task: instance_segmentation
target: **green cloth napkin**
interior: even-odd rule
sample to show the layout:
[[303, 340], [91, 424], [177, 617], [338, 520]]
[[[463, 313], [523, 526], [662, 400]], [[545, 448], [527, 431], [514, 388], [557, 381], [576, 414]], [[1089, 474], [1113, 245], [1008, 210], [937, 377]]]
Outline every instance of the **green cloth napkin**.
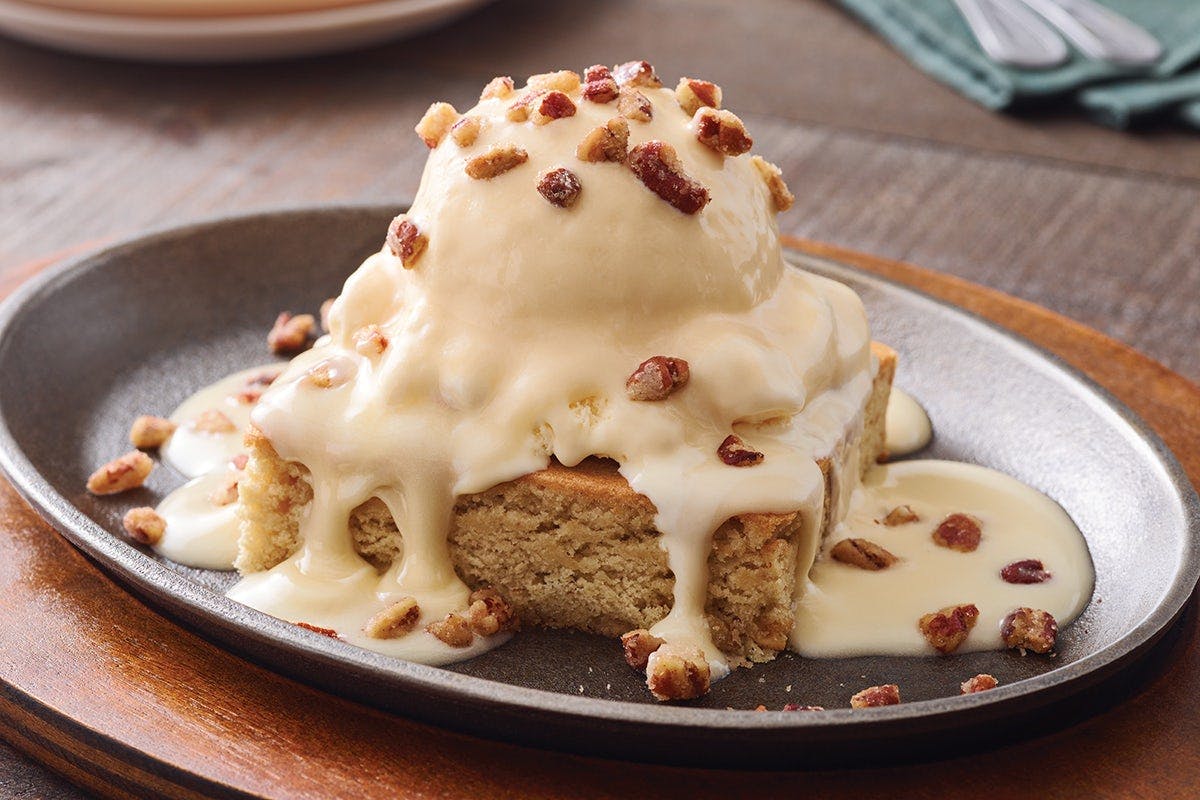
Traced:
[[891, 43], [922, 70], [990, 109], [1005, 109], [1023, 102], [1057, 96], [1070, 96], [1100, 123], [1122, 128], [1146, 115], [1176, 114], [1183, 122], [1200, 128], [1200, 71], [1195, 63], [1200, 59], [1200, 0], [1104, 0], [1104, 4], [1149, 30], [1164, 46], [1165, 54], [1153, 67], [1132, 68], [1089, 59], [1074, 51], [1065, 63], [1049, 70], [1028, 70], [1000, 65], [985, 56], [952, 0], [836, 0]]

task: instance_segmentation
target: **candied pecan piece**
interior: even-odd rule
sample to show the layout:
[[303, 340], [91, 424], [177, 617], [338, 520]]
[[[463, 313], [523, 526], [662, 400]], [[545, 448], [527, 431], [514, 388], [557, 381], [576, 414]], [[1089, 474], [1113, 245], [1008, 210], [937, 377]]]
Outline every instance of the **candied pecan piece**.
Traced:
[[946, 517], [933, 532], [932, 537], [935, 543], [941, 546], [961, 552], [972, 552], [977, 549], [981, 539], [981, 522], [976, 518], [967, 514], [955, 513]]
[[1006, 647], [1020, 650], [1023, 654], [1027, 650], [1042, 654], [1050, 651], [1055, 646], [1058, 629], [1056, 621], [1051, 614], [1043, 610], [1022, 607], [1016, 609], [1005, 617], [1001, 625], [1001, 635]]
[[656, 401], [663, 400], [686, 384], [691, 376], [687, 360], [673, 357], [654, 356], [641, 363], [627, 379], [625, 385], [627, 396], [633, 401]]
[[610, 102], [618, 96], [619, 90], [618, 84], [607, 67], [602, 65], [595, 65], [585, 70], [584, 83], [582, 93], [585, 100], [601, 104]]
[[571, 171], [562, 167], [557, 167], [543, 172], [539, 176], [537, 187], [538, 192], [549, 202], [553, 205], [564, 208], [570, 208], [577, 200], [582, 188], [579, 178]]
[[443, 102], [436, 102], [431, 105], [415, 128], [416, 133], [430, 149], [436, 148], [458, 118], [458, 113], [451, 104]]
[[175, 423], [167, 419], [149, 415], [145, 415], [137, 417], [131, 427], [129, 437], [131, 444], [140, 449], [153, 449], [162, 446], [170, 438], [176, 427]]
[[662, 82], [657, 76], [652, 65], [645, 61], [630, 61], [616, 66], [612, 72], [614, 78], [621, 86], [642, 86], [652, 88], [662, 87]]
[[737, 467], [745, 467], [757, 465], [763, 461], [765, 457], [763, 453], [755, 450], [747, 445], [741, 438], [736, 435], [731, 434], [724, 439], [718, 448], [718, 455], [725, 464]]
[[767, 185], [774, 206], [777, 212], [784, 212], [791, 208], [794, 202], [794, 196], [788, 188], [782, 176], [782, 171], [775, 165], [756, 155], [751, 157], [751, 161]]
[[792, 712], [801, 711], [805, 712], [816, 711], [823, 711], [827, 710], [823, 706], [809, 705], [803, 705], [788, 703], [783, 706], [782, 710], [786, 712]]
[[930, 645], [943, 654], [954, 652], [964, 642], [979, 618], [979, 610], [973, 603], [942, 608], [936, 612], [923, 615], [918, 622], [918, 627]]
[[697, 139], [706, 146], [726, 156], [737, 156], [750, 150], [753, 144], [752, 138], [748, 136], [743, 122], [730, 111], [704, 107], [694, 115], [694, 123]]
[[975, 676], [962, 683], [960, 687], [961, 694], [971, 694], [986, 691], [994, 688], [998, 685], [998, 681], [990, 674], [983, 673]]
[[282, 368], [264, 370], [248, 377], [237, 392], [233, 395], [240, 403], [249, 405], [257, 402], [266, 388], [272, 384], [282, 372]]
[[381, 610], [372, 616], [363, 627], [363, 632], [369, 637], [379, 639], [386, 639], [397, 638], [413, 630], [417, 625], [420, 615], [420, 609], [415, 597], [404, 597]]
[[472, 631], [481, 636], [489, 636], [497, 633], [519, 629], [519, 619], [507, 601], [494, 589], [485, 587], [472, 592], [468, 601], [467, 619]]
[[481, 101], [493, 98], [504, 99], [512, 95], [514, 91], [514, 83], [512, 78], [507, 76], [499, 76], [492, 79], [483, 89], [480, 96]]
[[222, 434], [236, 432], [236, 426], [224, 413], [216, 409], [206, 409], [188, 425], [194, 431], [210, 434]]
[[835, 560], [852, 566], [871, 571], [877, 571], [889, 567], [898, 561], [897, 557], [884, 548], [866, 539], [858, 538], [847, 538], [839, 541], [831, 548], [830, 555]]
[[360, 354], [370, 357], [382, 354], [389, 344], [388, 338], [377, 324], [370, 324], [358, 330], [354, 336], [355, 349]]
[[894, 527], [920, 521], [919, 515], [907, 504], [902, 504], [890, 510], [882, 521], [883, 526]]
[[224, 477], [221, 483], [209, 494], [208, 499], [214, 506], [223, 507], [231, 504], [237, 501], [238, 495], [239, 475], [235, 473]]
[[566, 93], [572, 92], [580, 87], [581, 81], [579, 74], [570, 70], [560, 70], [558, 71], [530, 76], [527, 81], [528, 87], [542, 91], [548, 91], [555, 90]]
[[710, 688], [711, 670], [703, 653], [698, 648], [683, 648], [665, 644], [649, 655], [646, 669], [647, 685], [655, 699], [662, 701], [693, 699], [706, 694]]
[[1006, 582], [1014, 584], [1033, 584], [1045, 582], [1053, 576], [1045, 570], [1042, 561], [1034, 559], [1026, 559], [1010, 563], [1001, 569], [1000, 576]]
[[135, 449], [109, 462], [92, 473], [87, 482], [88, 491], [96, 495], [106, 495], [119, 493], [141, 486], [154, 467], [154, 462], [144, 453]]
[[899, 688], [895, 683], [869, 687], [853, 695], [850, 701], [851, 707], [857, 709], [894, 705], [901, 703]]
[[721, 108], [722, 92], [720, 87], [713, 83], [706, 81], [684, 77], [680, 79], [675, 91], [677, 101], [686, 114], [693, 115], [702, 107], [709, 107], [717, 109]]
[[123, 516], [123, 527], [132, 539], [144, 545], [154, 545], [161, 541], [166, 529], [166, 520], [151, 507], [138, 507], [130, 510]]
[[664, 640], [652, 634], [646, 629], [635, 629], [624, 634], [620, 637], [624, 655], [626, 661], [631, 667], [640, 671], [645, 671], [650, 654], [656, 651], [664, 644]]
[[300, 621], [293, 624], [306, 630], [331, 638], [340, 639], [340, 637], [336, 630], [314, 625], [310, 623]]
[[653, 107], [649, 99], [642, 93], [633, 89], [622, 88], [618, 94], [617, 107], [618, 114], [624, 118], [640, 122], [651, 122], [653, 115]]
[[272, 328], [268, 334], [267, 340], [270, 350], [275, 353], [292, 353], [300, 351], [306, 347], [315, 326], [315, 320], [313, 316], [308, 314], [292, 315], [288, 312], [283, 312], [278, 315]]
[[406, 269], [413, 268], [428, 246], [429, 239], [405, 213], [394, 218], [389, 226], [386, 241], [388, 248], [393, 255], [401, 260], [402, 266]]
[[353, 376], [355, 368], [353, 362], [343, 357], [337, 356], [325, 359], [309, 368], [305, 375], [305, 380], [310, 384], [321, 389], [337, 388], [347, 383]]
[[450, 613], [442, 620], [436, 621], [427, 625], [425, 630], [449, 646], [457, 648], [469, 646], [473, 640], [473, 633], [467, 619], [460, 614]]
[[615, 117], [602, 126], [597, 127], [587, 134], [577, 147], [576, 155], [581, 160], [588, 162], [599, 162], [608, 161], [620, 163], [625, 161], [628, 149], [629, 128], [627, 121], [620, 117]]
[[472, 115], [467, 115], [458, 120], [450, 129], [450, 136], [459, 147], [465, 148], [471, 146], [477, 139], [482, 129], [482, 122], [479, 117]]
[[509, 144], [492, 147], [485, 153], [470, 160], [467, 164], [465, 169], [468, 176], [475, 179], [488, 180], [508, 171], [528, 161], [528, 155], [526, 151], [514, 145]]
[[230, 460], [230, 464], [232, 468], [240, 471], [245, 469], [248, 463], [248, 454], [244, 453], [239, 453]]
[[560, 91], [549, 91], [540, 95], [530, 106], [530, 113], [532, 121], [537, 125], [544, 125], [559, 119], [574, 116], [577, 110], [573, 101], [564, 93]]
[[633, 147], [628, 154], [629, 167], [648, 189], [683, 213], [696, 214], [710, 201], [708, 190], [685, 173], [673, 146], [658, 140], [652, 140]]

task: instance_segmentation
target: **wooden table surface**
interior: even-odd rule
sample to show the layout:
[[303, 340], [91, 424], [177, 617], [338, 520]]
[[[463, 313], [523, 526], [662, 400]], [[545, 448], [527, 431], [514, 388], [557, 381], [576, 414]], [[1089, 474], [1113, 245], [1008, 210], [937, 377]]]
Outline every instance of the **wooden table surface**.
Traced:
[[[1128, 135], [1094, 127], [1063, 112], [1016, 119], [985, 112], [920, 74], [841, 12], [816, 0], [745, 0], [738, 2], [650, 0], [585, 4], [507, 0], [417, 41], [313, 60], [244, 67], [174, 67], [125, 64], [70, 57], [0, 39], [0, 291], [20, 281], [36, 258], [112, 236], [207, 215], [301, 203], [399, 199], [414, 192], [426, 150], [410, 129], [430, 100], [444, 99], [466, 108], [489, 77], [645, 57], [669, 78], [685, 73], [721, 83], [727, 104], [746, 120], [761, 152], [782, 166], [799, 201], [780, 223], [788, 232], [942, 270], [1039, 303], [1126, 342], [1194, 381], [1200, 377], [1200, 138], [1171, 128]], [[77, 791], [0, 744], [0, 797], [77, 798]]]

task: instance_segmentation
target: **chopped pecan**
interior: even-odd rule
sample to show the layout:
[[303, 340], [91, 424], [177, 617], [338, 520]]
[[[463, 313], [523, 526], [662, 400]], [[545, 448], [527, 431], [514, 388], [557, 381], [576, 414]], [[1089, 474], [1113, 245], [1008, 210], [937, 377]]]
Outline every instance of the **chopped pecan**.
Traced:
[[1006, 582], [1014, 584], [1033, 584], [1045, 582], [1053, 576], [1045, 570], [1042, 561], [1033, 559], [1027, 559], [1010, 563], [1001, 569], [1000, 576]]
[[923, 615], [918, 622], [918, 627], [930, 645], [943, 654], [954, 652], [964, 642], [979, 618], [979, 610], [973, 603], [941, 608], [939, 611]]
[[627, 160], [630, 168], [648, 189], [683, 213], [696, 214], [711, 200], [707, 189], [685, 173], [673, 146], [658, 140], [652, 140], [635, 146], [630, 150]]
[[330, 313], [336, 298], [328, 298], [320, 305], [318, 317], [321, 329], [326, 332], [330, 332]]
[[645, 61], [630, 61], [616, 66], [612, 72], [614, 78], [621, 86], [642, 86], [652, 88], [662, 87], [662, 82], [657, 76], [652, 65]]
[[564, 93], [560, 91], [549, 91], [542, 94], [536, 101], [531, 104], [531, 119], [537, 125], [544, 125], [558, 119], [574, 116], [577, 110], [573, 101]]
[[248, 377], [237, 392], [233, 396], [238, 402], [248, 405], [258, 402], [262, 394], [278, 377], [282, 372], [282, 368], [264, 370]]
[[597, 127], [587, 134], [577, 147], [576, 154], [579, 159], [588, 162], [599, 162], [608, 161], [620, 163], [625, 161], [628, 149], [629, 126], [625, 119], [616, 117], [609, 120], [605, 125]]
[[619, 88], [609, 69], [602, 65], [594, 65], [585, 71], [582, 95], [588, 101], [602, 104], [610, 102], [618, 96]]
[[506, 119], [513, 122], [523, 122], [529, 119], [531, 110], [531, 106], [539, 97], [541, 93], [536, 91], [526, 91], [517, 97], [508, 107], [505, 113]]
[[556, 90], [567, 93], [574, 91], [580, 87], [581, 81], [579, 74], [569, 70], [561, 70], [553, 72], [530, 76], [527, 81], [528, 87], [542, 91]]
[[686, 114], [690, 116], [703, 107], [709, 107], [717, 109], [721, 108], [722, 92], [720, 87], [713, 83], [706, 81], [684, 77], [680, 79], [675, 91], [677, 101]]
[[751, 161], [767, 185], [774, 206], [777, 212], [784, 212], [791, 208], [794, 202], [794, 196], [788, 188], [782, 176], [781, 170], [775, 165], [756, 155], [751, 157]]
[[932, 537], [935, 543], [941, 546], [961, 552], [971, 552], [977, 549], [981, 539], [981, 522], [976, 518], [967, 514], [955, 513], [946, 517], [933, 532]]
[[369, 637], [379, 639], [386, 639], [397, 638], [413, 630], [419, 621], [420, 609], [416, 599], [412, 597], [404, 597], [381, 610], [372, 616], [363, 627], [363, 632]]
[[130, 510], [123, 516], [123, 527], [132, 539], [144, 545], [154, 545], [161, 541], [166, 529], [166, 520], [151, 507], [138, 507]]
[[239, 453], [230, 460], [230, 464], [233, 469], [240, 470], [244, 470], [248, 463], [248, 454], [244, 453]]
[[176, 427], [175, 423], [167, 419], [155, 416], [145, 415], [138, 417], [131, 426], [129, 438], [132, 445], [140, 449], [153, 449], [162, 446], [170, 438]]
[[209, 494], [208, 499], [214, 506], [221, 507], [229, 505], [237, 501], [238, 497], [238, 488], [240, 476], [236, 473], [232, 473], [225, 476], [215, 489]]
[[730, 111], [704, 107], [695, 113], [693, 120], [697, 139], [706, 146], [726, 156], [737, 156], [750, 150], [753, 144], [752, 138], [748, 136], [743, 122]]
[[537, 186], [538, 192], [549, 202], [553, 205], [564, 208], [570, 208], [577, 200], [582, 188], [579, 178], [571, 171], [563, 167], [559, 167], [541, 172]]
[[509, 144], [492, 147], [485, 153], [470, 160], [466, 166], [466, 174], [472, 178], [483, 180], [491, 179], [524, 163], [529, 159], [526, 151], [514, 145]]
[[639, 91], [628, 88], [622, 88], [619, 93], [617, 101], [617, 113], [624, 118], [640, 122], [651, 122], [653, 115], [653, 107], [649, 99]]
[[443, 102], [435, 102], [429, 108], [414, 129], [418, 135], [430, 149], [436, 148], [458, 118], [458, 113], [451, 104]]
[[467, 115], [458, 120], [450, 129], [450, 136], [459, 147], [465, 148], [471, 146], [477, 139], [482, 129], [482, 122], [479, 117], [472, 115]]
[[994, 688], [998, 685], [998, 681], [990, 674], [983, 673], [975, 676], [962, 683], [960, 687], [961, 694], [971, 694], [986, 691]]
[[115, 494], [136, 488], [142, 485], [154, 467], [154, 462], [144, 453], [138, 450], [134, 450], [111, 461], [92, 473], [87, 482], [87, 490], [93, 494], [100, 495]]
[[207, 409], [189, 423], [189, 427], [195, 431], [208, 434], [222, 434], [236, 432], [236, 426], [224, 413], [216, 409]]
[[652, 634], [647, 629], [636, 629], [621, 635], [621, 642], [625, 659], [631, 667], [640, 671], [645, 671], [650, 654], [656, 651], [664, 644], [664, 640]]
[[897, 557], [884, 548], [866, 539], [858, 538], [847, 538], [839, 541], [831, 547], [830, 555], [835, 560], [862, 569], [873, 571], [883, 570], [897, 562]]
[[473, 633], [467, 619], [460, 614], [450, 613], [442, 620], [431, 623], [426, 626], [425, 630], [449, 646], [457, 648], [469, 646], [473, 640]]
[[334, 356], [323, 360], [309, 368], [305, 375], [305, 380], [314, 387], [322, 389], [337, 388], [347, 383], [353, 376], [355, 369], [354, 363], [345, 357]]
[[406, 214], [401, 214], [394, 218], [389, 226], [386, 240], [388, 248], [393, 255], [401, 260], [402, 266], [406, 269], [412, 269], [425, 251], [429, 242], [428, 238]]
[[1005, 617], [1001, 625], [1001, 635], [1006, 647], [1020, 650], [1023, 654], [1027, 649], [1039, 654], [1049, 652], [1055, 646], [1058, 629], [1056, 621], [1051, 614], [1043, 610], [1022, 607], [1015, 610]]
[[755, 450], [747, 445], [740, 437], [731, 434], [724, 439], [718, 448], [718, 455], [725, 464], [737, 467], [745, 467], [757, 465], [763, 461], [765, 457], [763, 453]]
[[483, 89], [480, 96], [481, 101], [493, 98], [505, 99], [511, 95], [514, 91], [514, 82], [512, 78], [507, 76], [500, 76], [492, 79]]
[[919, 521], [920, 517], [909, 505], [904, 504], [891, 509], [882, 521], [883, 525], [889, 527], [895, 527]]
[[850, 701], [851, 707], [857, 709], [894, 705], [901, 703], [899, 688], [895, 683], [869, 687], [853, 695]]
[[355, 349], [360, 354], [370, 357], [382, 354], [389, 344], [389, 339], [378, 325], [370, 324], [358, 330], [354, 336]]
[[627, 396], [633, 401], [658, 401], [663, 400], [688, 383], [690, 375], [689, 362], [680, 358], [661, 356], [654, 356], [641, 363], [627, 379], [625, 385]]
[[488, 636], [498, 633], [519, 629], [519, 619], [507, 601], [493, 588], [482, 588], [471, 593], [468, 602], [467, 619], [472, 631], [481, 636]]
[[814, 705], [803, 705], [788, 703], [783, 706], [782, 710], [786, 712], [805, 711], [803, 712], [816, 711], [822, 711], [827, 710], [823, 707]]
[[314, 625], [303, 621], [292, 623], [297, 626], [309, 631], [331, 638], [339, 639], [340, 637], [336, 630]]
[[292, 315], [288, 312], [282, 312], [278, 316], [267, 338], [268, 345], [273, 353], [292, 353], [300, 351], [306, 347], [315, 326], [315, 319], [309, 314]]
[[683, 648], [664, 644], [649, 656], [646, 669], [646, 683], [653, 696], [660, 701], [693, 699], [706, 694], [710, 688], [711, 670], [703, 653], [698, 648]]

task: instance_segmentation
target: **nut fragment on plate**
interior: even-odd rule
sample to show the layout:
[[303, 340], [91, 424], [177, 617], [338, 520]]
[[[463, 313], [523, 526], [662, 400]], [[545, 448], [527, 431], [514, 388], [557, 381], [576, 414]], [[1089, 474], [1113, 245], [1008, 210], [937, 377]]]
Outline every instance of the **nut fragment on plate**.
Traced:
[[363, 632], [369, 637], [379, 639], [386, 639], [397, 638], [413, 630], [419, 621], [420, 609], [416, 599], [412, 597], [404, 597], [374, 614], [363, 626]]
[[154, 545], [161, 541], [166, 529], [166, 520], [151, 507], [138, 507], [130, 510], [123, 516], [123, 527], [132, 539], [144, 545]]
[[415, 127], [415, 131], [427, 146], [432, 149], [437, 147], [458, 118], [458, 113], [451, 104], [443, 102], [435, 102], [429, 108]]
[[425, 630], [447, 645], [452, 647], [459, 648], [469, 646], [473, 640], [474, 635], [467, 619], [462, 614], [450, 613], [442, 620], [433, 622], [427, 625]]
[[204, 411], [189, 423], [188, 427], [197, 432], [209, 434], [221, 434], [232, 433], [236, 431], [236, 427], [229, 417], [216, 408], [211, 408]]
[[1008, 564], [1001, 569], [1000, 576], [1005, 582], [1015, 584], [1033, 584], [1042, 583], [1051, 579], [1052, 575], [1046, 571], [1042, 562], [1035, 559], [1025, 559]]
[[654, 698], [661, 701], [693, 699], [705, 695], [710, 689], [711, 669], [702, 651], [697, 648], [688, 648], [664, 644], [648, 656], [646, 671], [646, 684]]
[[693, 121], [697, 139], [706, 146], [723, 155], [734, 157], [749, 151], [753, 145], [753, 139], [748, 135], [744, 123], [730, 111], [704, 107], [696, 112]]
[[494, 146], [485, 153], [468, 161], [465, 170], [469, 177], [482, 180], [488, 180], [506, 172], [524, 163], [529, 159], [526, 150], [510, 144]]
[[960, 689], [961, 694], [973, 694], [989, 690], [995, 688], [999, 683], [991, 674], [981, 673], [969, 679], [961, 684]]
[[627, 396], [633, 401], [662, 401], [687, 384], [690, 376], [690, 369], [687, 361], [680, 358], [661, 356], [654, 356], [641, 363], [627, 379], [625, 385]]
[[1058, 628], [1055, 618], [1044, 610], [1023, 607], [1015, 610], [1006, 616], [1001, 624], [1001, 636], [1006, 647], [1019, 650], [1023, 653], [1028, 650], [1041, 654], [1049, 652], [1055, 646]]
[[662, 82], [655, 73], [653, 66], [646, 61], [630, 61], [616, 66], [611, 72], [617, 83], [623, 86], [642, 86], [650, 88], [657, 88], [662, 86]]
[[580, 194], [582, 187], [581, 183], [577, 175], [564, 167], [558, 167], [541, 172], [536, 189], [552, 205], [563, 208], [568, 208], [574, 205]]
[[728, 465], [738, 467], [745, 467], [757, 465], [763, 461], [765, 457], [763, 453], [755, 450], [748, 445], [738, 436], [731, 434], [724, 439], [718, 448], [718, 455], [722, 462]]
[[946, 517], [933, 532], [932, 537], [935, 543], [940, 546], [961, 552], [972, 552], [977, 549], [981, 540], [982, 529], [980, 520], [970, 515], [961, 513], [955, 513]]
[[830, 555], [835, 560], [848, 565], [871, 571], [878, 571], [891, 566], [897, 562], [898, 558], [880, 545], [863, 538], [847, 538], [839, 541], [831, 548]]
[[883, 526], [894, 527], [920, 521], [919, 515], [908, 504], [904, 504], [891, 509], [882, 521]]
[[973, 604], [962, 604], [943, 608], [938, 611], [923, 615], [918, 622], [918, 626], [926, 640], [940, 653], [947, 654], [956, 651], [966, 639], [978, 620], [980, 610]]
[[615, 117], [602, 126], [597, 127], [587, 134], [577, 147], [576, 154], [579, 159], [588, 162], [600, 162], [607, 161], [620, 163], [625, 161], [628, 150], [629, 125], [622, 117]]
[[564, 93], [560, 91], [548, 91], [539, 96], [530, 106], [531, 118], [535, 125], [544, 125], [559, 119], [570, 117], [575, 115], [577, 109], [573, 101]]
[[91, 494], [102, 495], [116, 494], [139, 487], [143, 484], [154, 467], [154, 462], [144, 453], [139, 450], [134, 450], [114, 459], [98, 469], [89, 477], [86, 487]]
[[389, 226], [386, 241], [388, 247], [393, 256], [400, 259], [402, 266], [406, 269], [412, 269], [425, 251], [429, 242], [428, 238], [406, 214], [401, 214], [394, 218]]
[[650, 122], [653, 117], [653, 107], [649, 99], [639, 91], [628, 88], [622, 88], [619, 92], [617, 102], [617, 110], [619, 115], [627, 119], [642, 122]]
[[240, 403], [250, 405], [258, 402], [266, 388], [272, 384], [282, 372], [282, 367], [271, 369], [266, 369], [249, 376], [232, 396]]
[[239, 475], [234, 472], [223, 477], [222, 481], [218, 485], [208, 496], [210, 503], [217, 507], [225, 507], [237, 501], [238, 497], [238, 487], [240, 479]]
[[721, 88], [716, 84], [702, 80], [682, 77], [675, 90], [677, 101], [686, 114], [693, 115], [702, 107], [708, 107], [717, 109], [721, 108], [722, 93]]
[[580, 87], [581, 81], [579, 74], [570, 70], [560, 70], [553, 72], [534, 75], [528, 78], [527, 85], [531, 88], [543, 91], [555, 90], [567, 93], [572, 92]]
[[674, 148], [668, 143], [658, 140], [651, 140], [633, 147], [629, 152], [627, 160], [629, 167], [647, 188], [678, 210], [686, 214], [697, 214], [711, 200], [706, 188], [686, 174]]
[[281, 354], [297, 352], [305, 348], [315, 327], [315, 320], [313, 316], [308, 314], [292, 315], [288, 312], [281, 312], [277, 317], [267, 337], [268, 346], [272, 352]]
[[783, 178], [781, 170], [775, 165], [759, 156], [755, 155], [751, 157], [751, 161], [767, 185], [776, 212], [784, 212], [791, 208], [794, 202], [795, 198]]
[[329, 628], [318, 626], [305, 622], [294, 622], [295, 625], [309, 631], [331, 638], [339, 639], [340, 637], [336, 630]]
[[483, 123], [479, 117], [472, 115], [467, 115], [458, 120], [450, 129], [450, 136], [459, 147], [465, 148], [473, 145], [481, 132]]
[[899, 688], [896, 684], [881, 685], [869, 687], [853, 695], [850, 701], [851, 708], [858, 709], [894, 705], [901, 703]]
[[664, 640], [652, 634], [646, 629], [636, 629], [623, 634], [620, 638], [625, 660], [631, 667], [640, 671], [645, 671], [650, 656], [664, 644]]
[[513, 79], [507, 76], [499, 76], [493, 78], [483, 89], [480, 96], [481, 101], [493, 98], [505, 99], [514, 93], [515, 87]]
[[378, 324], [370, 324], [358, 330], [354, 335], [355, 350], [362, 355], [370, 357], [377, 356], [383, 353], [388, 346], [389, 340]]
[[130, 430], [129, 438], [132, 445], [140, 449], [154, 449], [162, 446], [171, 437], [177, 425], [170, 420], [156, 416], [142, 415], [135, 419]]
[[472, 592], [468, 600], [467, 619], [472, 631], [479, 636], [490, 636], [500, 632], [505, 632], [519, 629], [519, 619], [514, 611], [504, 598], [494, 589], [485, 587]]
[[786, 712], [795, 712], [799, 711], [804, 712], [819, 711], [823, 711], [827, 710], [823, 706], [809, 705], [804, 705], [789, 703], [783, 706], [782, 710]]
[[602, 65], [594, 65], [585, 71], [582, 95], [585, 100], [600, 104], [604, 104], [616, 99], [619, 93], [619, 88], [609, 69]]

